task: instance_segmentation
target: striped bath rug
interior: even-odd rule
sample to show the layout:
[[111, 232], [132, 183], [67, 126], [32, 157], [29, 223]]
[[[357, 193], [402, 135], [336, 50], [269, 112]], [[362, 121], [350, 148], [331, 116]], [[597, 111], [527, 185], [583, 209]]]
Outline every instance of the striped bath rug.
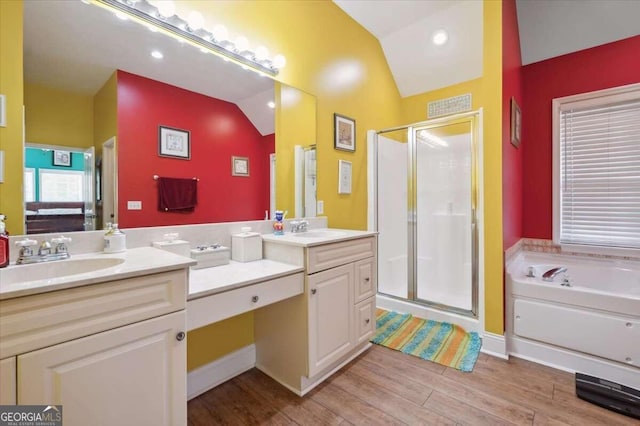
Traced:
[[408, 354], [467, 372], [472, 371], [479, 354], [482, 342], [477, 332], [467, 332], [461, 327], [453, 324], [418, 318], [414, 317], [410, 314], [402, 314], [395, 312], [378, 309], [376, 313], [376, 333], [371, 342]]

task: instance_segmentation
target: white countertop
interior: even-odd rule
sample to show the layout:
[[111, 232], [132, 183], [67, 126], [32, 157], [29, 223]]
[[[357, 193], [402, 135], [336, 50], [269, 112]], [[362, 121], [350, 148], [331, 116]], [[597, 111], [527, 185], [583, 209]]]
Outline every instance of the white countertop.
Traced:
[[[73, 255], [68, 259], [28, 265], [12, 265], [0, 270], [0, 300], [8, 299], [93, 284], [186, 268], [197, 263], [192, 259], [152, 247], [130, 248], [126, 252], [109, 254], [103, 253], [93, 253]], [[56, 273], [54, 278], [29, 280], [30, 275], [34, 277], [33, 270], [45, 268], [55, 268], [64, 272], [65, 262], [72, 262], [79, 260], [103, 259], [106, 258], [120, 259], [124, 261], [116, 265], [87, 272], [64, 275]], [[10, 276], [14, 277], [18, 276], [19, 280], [12, 279]]]
[[263, 241], [303, 247], [309, 247], [360, 238], [377, 235], [376, 231], [367, 231], [327, 228], [324, 229], [311, 229], [305, 232], [295, 233], [287, 232], [283, 235], [265, 234], [262, 235]]
[[194, 270], [190, 270], [188, 300], [191, 300], [211, 295], [254, 284], [260, 282], [304, 271], [304, 267], [284, 263], [267, 259], [248, 262], [240, 262], [232, 261], [228, 264], [214, 267]]

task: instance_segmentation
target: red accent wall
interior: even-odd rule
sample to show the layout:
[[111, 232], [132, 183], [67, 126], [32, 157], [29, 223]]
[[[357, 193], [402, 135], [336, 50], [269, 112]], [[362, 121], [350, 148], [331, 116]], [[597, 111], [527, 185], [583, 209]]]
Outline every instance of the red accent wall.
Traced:
[[[122, 228], [133, 227], [174, 225], [262, 219], [269, 208], [269, 153], [274, 152], [274, 135], [262, 136], [236, 105], [118, 70], [118, 205], [119, 223]], [[152, 175], [183, 178], [198, 177], [198, 204], [193, 213], [160, 212], [157, 208], [158, 199], [156, 182]], [[191, 160], [158, 157], [158, 125], [190, 130]], [[250, 177], [231, 176], [231, 156], [249, 157]], [[142, 201], [142, 211], [126, 210], [129, 199]]]
[[524, 157], [523, 217], [523, 236], [530, 238], [552, 239], [552, 126], [551, 105], [554, 98], [593, 91], [640, 82], [640, 36], [634, 37], [527, 65], [523, 67], [524, 103], [522, 107], [523, 117], [523, 141], [522, 145]]
[[[515, 0], [503, 0], [502, 27], [503, 76], [502, 85], [502, 140], [503, 196], [503, 249], [507, 249], [519, 241], [523, 234], [523, 206], [522, 202], [523, 180], [523, 151], [522, 146], [527, 143], [524, 139], [518, 149], [511, 142], [511, 97], [514, 97], [521, 109], [523, 116], [527, 116], [523, 105], [522, 74], [522, 67], [519, 34]], [[523, 121], [523, 126], [527, 125], [526, 121]]]

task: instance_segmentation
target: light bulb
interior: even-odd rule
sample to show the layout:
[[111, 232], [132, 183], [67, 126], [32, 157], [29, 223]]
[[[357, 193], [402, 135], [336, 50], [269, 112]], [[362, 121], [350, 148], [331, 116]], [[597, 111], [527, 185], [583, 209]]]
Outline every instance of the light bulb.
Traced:
[[274, 67], [280, 69], [285, 67], [286, 65], [286, 59], [283, 55], [279, 54], [274, 57], [273, 62], [272, 62]]
[[163, 56], [162, 52], [158, 51], [159, 50], [155, 50], [151, 52], [151, 56], [157, 59], [162, 59], [163, 57]]
[[224, 25], [218, 24], [213, 27], [212, 33], [215, 40], [219, 42], [222, 41], [227, 40], [228, 35], [228, 31], [226, 27]]
[[255, 58], [258, 60], [263, 60], [267, 58], [268, 56], [268, 50], [266, 47], [262, 46], [258, 46], [256, 49], [255, 54]]
[[268, 105], [268, 107], [273, 109], [274, 107], [275, 109], [275, 102], [271, 101], [269, 101], [267, 105]]
[[187, 18], [187, 22], [189, 27], [192, 31], [196, 31], [204, 26], [204, 20], [203, 16], [200, 12], [196, 11], [192, 11], [188, 14]]
[[160, 15], [164, 17], [170, 17], [174, 15], [175, 13], [175, 4], [170, 0], [161, 0], [163, 1], [158, 1], [156, 2], [156, 6]]
[[240, 36], [236, 38], [235, 45], [236, 49], [240, 52], [245, 51], [248, 49], [249, 45], [248, 39], [244, 36]]
[[447, 42], [448, 38], [448, 34], [445, 30], [441, 29], [436, 31], [435, 31], [432, 36], [432, 43], [438, 46], [444, 45]]

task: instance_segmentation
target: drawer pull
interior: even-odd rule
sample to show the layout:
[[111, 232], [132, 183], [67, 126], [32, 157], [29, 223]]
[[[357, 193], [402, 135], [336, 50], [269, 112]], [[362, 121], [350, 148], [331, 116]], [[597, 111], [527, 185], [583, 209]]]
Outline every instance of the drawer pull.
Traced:
[[256, 295], [252, 297], [251, 300], [254, 303], [258, 302], [259, 298], [260, 297]]
[[317, 288], [316, 290], [315, 288], [311, 290], [311, 294], [314, 295], [317, 293]]
[[366, 324], [369, 324], [370, 323], [370, 319], [368, 317], [365, 321]]
[[367, 282], [371, 281], [370, 280], [369, 276], [368, 278], [367, 276], [364, 281]]
[[176, 339], [179, 341], [183, 341], [186, 336], [185, 332], [181, 331], [176, 334]]

